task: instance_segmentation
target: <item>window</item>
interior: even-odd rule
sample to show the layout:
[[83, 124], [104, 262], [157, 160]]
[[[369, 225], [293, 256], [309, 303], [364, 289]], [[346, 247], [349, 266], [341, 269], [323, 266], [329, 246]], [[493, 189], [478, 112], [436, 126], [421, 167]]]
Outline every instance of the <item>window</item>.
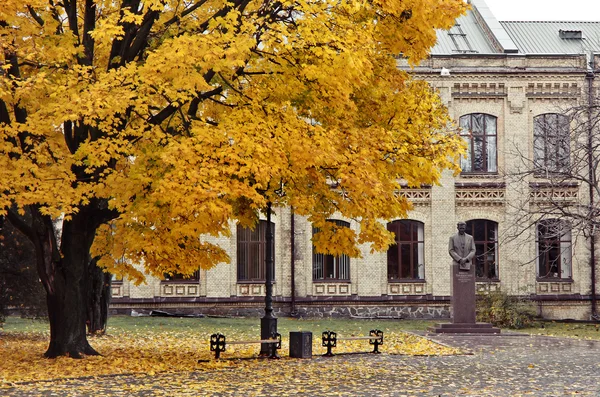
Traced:
[[476, 113], [461, 116], [459, 121], [461, 129], [461, 135], [467, 144], [467, 153], [461, 157], [461, 166], [463, 173], [476, 173], [497, 172], [497, 118], [491, 115]]
[[182, 282], [199, 281], [200, 279], [200, 271], [198, 270], [191, 275], [185, 276], [183, 274], [177, 273], [170, 274], [166, 273], [163, 275], [164, 279], [164, 281], [171, 282]]
[[[245, 228], [238, 224], [237, 229], [237, 277], [238, 281], [247, 282], [265, 282], [266, 254], [266, 237], [267, 221], [261, 220], [257, 226], [253, 230], [249, 228]], [[271, 247], [274, 256], [274, 238]], [[275, 225], [271, 222], [273, 234], [275, 230]], [[273, 262], [273, 271], [276, 265]]]
[[[317, 253], [313, 244], [313, 281], [350, 281], [350, 259], [347, 255], [333, 256], [333, 255]], [[341, 227], [350, 227], [350, 223], [339, 220], [328, 220], [328, 222], [332, 222]], [[313, 235], [317, 233], [319, 229], [313, 227]]]
[[497, 229], [497, 223], [493, 221], [478, 219], [466, 221], [467, 226], [466, 233], [473, 236], [476, 248], [475, 265], [476, 277], [478, 281], [483, 281], [498, 280], [498, 274]]
[[569, 226], [566, 222], [556, 219], [549, 219], [538, 222], [537, 227], [537, 266], [539, 278], [566, 279], [571, 279], [572, 275], [571, 270], [571, 231]]
[[420, 280], [424, 279], [424, 226], [421, 222], [409, 220], [398, 220], [387, 224], [387, 230], [395, 233], [395, 244], [389, 247], [387, 252], [388, 280], [411, 279], [416, 279]]
[[558, 114], [543, 114], [538, 116], [534, 117], [534, 141], [533, 145], [534, 151], [534, 163], [535, 171], [539, 173], [556, 172], [564, 171], [569, 166], [570, 160], [569, 121], [566, 116]]

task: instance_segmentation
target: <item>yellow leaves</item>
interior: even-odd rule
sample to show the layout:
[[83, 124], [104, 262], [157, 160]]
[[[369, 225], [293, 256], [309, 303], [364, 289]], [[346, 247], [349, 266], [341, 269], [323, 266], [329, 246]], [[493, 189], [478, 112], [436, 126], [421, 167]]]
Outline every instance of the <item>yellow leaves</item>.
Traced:
[[378, 33], [390, 52], [396, 54], [401, 54], [408, 59], [410, 64], [414, 65], [426, 57], [429, 50], [435, 43], [436, 37], [434, 29], [449, 29], [457, 16], [465, 13], [469, 6], [467, 2], [451, 0], [411, 0], [405, 1], [395, 0], [377, 2], [383, 9], [377, 25]]
[[[223, 360], [214, 361], [214, 354], [209, 351], [209, 335], [200, 322], [196, 327], [201, 330], [164, 330], [159, 326], [149, 329], [141, 327], [137, 330], [90, 338], [94, 348], [101, 352], [103, 356], [88, 356], [81, 360], [75, 360], [65, 357], [49, 360], [44, 358], [41, 353], [47, 346], [48, 334], [38, 333], [4, 333], [0, 342], [3, 354], [3, 364], [0, 368], [0, 390], [3, 385], [15, 382], [40, 381], [52, 379], [124, 374], [145, 374], [151, 376], [162, 373], [179, 373], [183, 372], [222, 369], [235, 367], [237, 376], [242, 377], [260, 370], [261, 363], [257, 361], [240, 362]], [[380, 350], [385, 354], [428, 355], [447, 355], [460, 354], [459, 350], [443, 346], [418, 336], [401, 332], [385, 333], [384, 345], [380, 346]], [[222, 358], [255, 358], [260, 350], [260, 344], [253, 345], [229, 345]], [[373, 350], [366, 340], [348, 340], [339, 341], [334, 353], [367, 352]], [[258, 329], [235, 330], [228, 327], [226, 336], [230, 340], [254, 340]], [[284, 359], [277, 362], [278, 366], [293, 366], [294, 361], [288, 361], [289, 341], [285, 336], [282, 341], [282, 349], [278, 352]], [[312, 350], [315, 356], [325, 353], [319, 334], [314, 334]], [[314, 371], [322, 371], [324, 363], [318, 360], [303, 361], [303, 366], [314, 366]], [[273, 362], [268, 362], [268, 368], [272, 368]], [[351, 336], [363, 336], [358, 334]]]
[[313, 235], [312, 240], [317, 252], [320, 253], [329, 254], [337, 256], [344, 254], [354, 257], [359, 257], [361, 254], [355, 244], [356, 238], [356, 232], [349, 227], [336, 225], [335, 223], [327, 221], [323, 219], [313, 219], [313, 227], [318, 228], [318, 232]]
[[121, 12], [122, 12], [122, 17], [121, 15], [120, 22], [123, 23], [131, 23], [137, 25], [141, 25], [145, 16], [142, 14], [136, 14], [131, 12], [128, 8], [124, 8]]
[[[358, 255], [357, 244], [370, 243], [372, 249], [382, 250], [392, 241], [378, 219], [404, 217], [411, 206], [398, 192], [400, 179], [410, 186], [437, 183], [442, 169], [459, 170], [455, 162], [463, 144], [447, 127], [449, 118], [440, 101], [424, 82], [412, 82], [406, 73], [397, 70], [394, 56], [401, 52], [415, 62], [423, 58], [435, 38], [434, 28], [447, 26], [467, 7], [462, 0], [285, 1], [286, 12], [270, 10], [271, 3], [248, 2], [243, 9], [221, 0], [211, 0], [196, 8], [175, 0], [145, 0], [143, 10], [121, 9], [117, 1], [94, 1], [95, 28], [89, 33], [95, 47], [84, 49], [83, 25], [78, 26], [79, 38], [67, 24], [52, 17], [52, 10], [41, 0], [30, 2], [46, 23], [41, 27], [16, 0], [7, 0], [0, 5], [0, 19], [8, 21], [7, 27], [0, 27], [0, 40], [25, 60], [19, 78], [0, 75], [0, 97], [10, 109], [21, 105], [27, 112], [27, 122], [0, 125], [0, 180], [4, 181], [0, 208], [13, 201], [22, 206], [39, 202], [50, 215], [69, 214], [95, 197], [106, 199], [121, 215], [110, 228], [101, 229], [94, 250], [108, 255], [104, 266], [118, 271], [111, 262], [124, 257], [145, 264], [154, 275], [167, 271], [190, 272], [193, 265], [209, 268], [230, 258], [212, 241], [229, 233], [231, 220], [251, 224], [268, 201], [276, 207], [293, 205], [297, 213], [320, 223], [334, 214], [359, 221], [361, 227], [317, 235], [317, 246], [325, 252]], [[121, 270], [141, 282], [140, 270], [123, 264]], [[23, 150], [16, 138], [25, 133], [34, 149]], [[81, 25], [87, 3], [78, 1], [78, 20]], [[143, 18], [149, 9], [158, 12], [155, 24]], [[150, 26], [149, 40], [140, 36]], [[134, 51], [143, 42], [140, 53]]]

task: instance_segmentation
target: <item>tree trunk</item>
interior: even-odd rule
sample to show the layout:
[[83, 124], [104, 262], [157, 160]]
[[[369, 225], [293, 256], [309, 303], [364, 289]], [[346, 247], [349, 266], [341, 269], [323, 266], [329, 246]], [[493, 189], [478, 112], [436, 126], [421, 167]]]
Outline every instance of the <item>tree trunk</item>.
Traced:
[[111, 287], [112, 275], [105, 272], [97, 266], [97, 258], [93, 258], [90, 262], [88, 270], [89, 280], [89, 293], [87, 309], [87, 328], [89, 334], [103, 334], [106, 332], [108, 316], [108, 308], [110, 303], [111, 293]]
[[[88, 343], [86, 332], [86, 304], [88, 296], [88, 266], [90, 262], [89, 252], [97, 227], [94, 221], [94, 209], [87, 206], [80, 209], [78, 213], [72, 215], [71, 219], [63, 223], [60, 257], [45, 255], [44, 259], [48, 277], [47, 288], [48, 310], [51, 334], [49, 347], [45, 355], [50, 358], [64, 356], [79, 358], [83, 355], [99, 355]], [[47, 263], [48, 259], [52, 260], [51, 264]]]
[[51, 358], [62, 356], [79, 358], [83, 355], [99, 355], [89, 344], [86, 335], [86, 304], [88, 296], [88, 266], [90, 262], [89, 252], [97, 229], [106, 215], [99, 205], [101, 201], [94, 200], [82, 208], [62, 225], [61, 249], [58, 248], [56, 233], [51, 217], [42, 214], [39, 207], [30, 206], [31, 224], [14, 213], [9, 212], [9, 220], [29, 237], [35, 248], [38, 273], [46, 292], [50, 330], [50, 344], [44, 356]]
[[61, 281], [56, 283], [55, 293], [47, 295], [50, 327], [51, 334], [49, 346], [45, 354], [46, 357], [53, 358], [60, 356], [68, 356], [74, 358], [80, 358], [84, 355], [99, 355], [89, 344], [87, 340], [85, 321], [85, 307], [81, 303], [86, 296], [81, 286], [70, 282]]
[[[116, 217], [118, 213], [107, 208], [107, 201], [103, 199], [91, 199], [89, 203], [79, 208], [78, 212], [71, 215], [70, 219], [63, 222], [59, 250], [57, 232], [49, 215], [43, 215], [40, 206], [29, 205], [23, 215], [9, 209], [6, 216], [13, 226], [25, 234], [34, 245], [38, 275], [46, 292], [50, 333], [50, 344], [44, 356], [51, 358], [62, 356], [79, 358], [83, 355], [99, 355], [88, 343], [86, 331], [87, 308], [90, 288], [88, 271], [91, 259], [89, 252], [97, 230], [100, 225]], [[111, 285], [106, 285], [107, 294]], [[108, 301], [103, 306], [108, 308]]]

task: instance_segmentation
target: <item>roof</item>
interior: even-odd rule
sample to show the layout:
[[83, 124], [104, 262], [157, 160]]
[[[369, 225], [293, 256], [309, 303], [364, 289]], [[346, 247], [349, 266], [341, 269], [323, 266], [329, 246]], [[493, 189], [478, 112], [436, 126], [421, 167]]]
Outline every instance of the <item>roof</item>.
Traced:
[[467, 14], [458, 18], [454, 27], [449, 30], [443, 30], [439, 29], [436, 31], [437, 37], [436, 45], [432, 48], [430, 54], [435, 55], [460, 54], [478, 53], [483, 54], [498, 53], [484, 33], [481, 25], [477, 20], [473, 11], [469, 10]]
[[[571, 22], [549, 21], [502, 21], [501, 24], [518, 48], [520, 53], [529, 54], [579, 54], [588, 53], [591, 51], [600, 51], [600, 22]], [[582, 38], [568, 38], [571, 37], [576, 37], [579, 30]], [[560, 34], [560, 31], [567, 32], [567, 34]]]
[[437, 43], [431, 50], [431, 55], [468, 54], [495, 54], [508, 53], [531, 54], [588, 54], [592, 51], [600, 53], [600, 22], [523, 21], [504, 21], [498, 22], [484, 0], [469, 0], [472, 7], [465, 15], [458, 18], [455, 25], [449, 30], [437, 30]]

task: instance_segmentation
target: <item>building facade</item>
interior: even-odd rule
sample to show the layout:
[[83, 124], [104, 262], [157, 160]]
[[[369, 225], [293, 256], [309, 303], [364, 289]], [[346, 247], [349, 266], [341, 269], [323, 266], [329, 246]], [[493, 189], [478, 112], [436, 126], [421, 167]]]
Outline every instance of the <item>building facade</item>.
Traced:
[[[589, 319], [592, 314], [593, 294], [589, 239], [577, 238], [567, 222], [548, 219], [524, 227], [524, 215], [544, 206], [545, 202], [585, 200], [589, 194], [587, 186], [575, 180], [557, 186], [548, 182], [548, 174], [568, 165], [571, 157], [569, 137], [572, 126], [562, 115], [565, 109], [583, 105], [600, 96], [600, 84], [596, 78], [600, 57], [600, 22], [498, 22], [482, 0], [474, 0], [468, 14], [460, 18], [451, 30], [438, 32], [438, 41], [429, 58], [411, 71], [417, 78], [426, 80], [439, 94], [457, 124], [468, 147], [468, 152], [461, 160], [462, 174], [455, 176], [448, 172], [443, 175], [440, 186], [402, 190], [415, 206], [407, 219], [386, 221], [388, 229], [395, 232], [397, 242], [386, 252], [371, 254], [365, 245], [362, 258], [334, 257], [313, 252], [311, 224], [288, 208], [276, 209], [273, 217], [275, 270], [273, 291], [275, 315], [376, 317], [385, 318], [449, 318], [451, 260], [448, 254], [448, 237], [455, 233], [457, 221], [467, 221], [467, 232], [475, 237], [477, 249], [477, 290], [481, 292], [499, 290], [533, 300], [544, 318]], [[262, 220], [255, 230], [246, 230], [232, 223], [232, 236], [216, 241], [229, 252], [232, 261], [207, 271], [199, 270], [192, 279], [148, 280], [147, 284], [136, 286], [126, 281], [114, 281], [112, 310], [118, 312], [153, 310], [229, 315], [260, 315], [264, 306], [264, 254], [266, 221]], [[357, 228], [356, 222], [339, 217], [331, 220], [342, 226]], [[527, 161], [547, 173], [522, 173]], [[408, 65], [400, 58], [397, 67], [408, 69]]]

